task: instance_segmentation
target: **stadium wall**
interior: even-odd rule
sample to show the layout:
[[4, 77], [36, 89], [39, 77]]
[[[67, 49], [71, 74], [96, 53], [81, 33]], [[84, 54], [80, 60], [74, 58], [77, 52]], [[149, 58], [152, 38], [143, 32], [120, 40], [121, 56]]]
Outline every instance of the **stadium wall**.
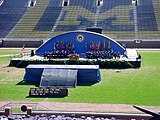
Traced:
[[23, 47], [21, 46], [25, 45], [25, 47], [32, 47], [37, 48], [43, 44], [43, 40], [41, 39], [33, 39], [35, 38], [31, 39], [19, 38], [15, 39], [2, 39], [0, 42], [0, 47]]
[[[3, 39], [4, 38], [0, 39], [0, 47], [22, 47], [25, 43], [25, 47], [32, 47], [37, 48], [41, 46], [44, 42], [45, 41], [49, 39], [43, 38], [44, 39], [24, 38], [20, 38], [14, 39], [16, 38], [11, 39], [13, 38], [7, 39], [5, 38]], [[116, 41], [122, 45], [127, 48], [160, 48], [160, 40], [156, 40], [158, 39], [154, 40], [149, 39], [143, 40], [139, 40], [135, 41], [137, 40], [125, 39], [117, 39], [114, 41]]]
[[115, 40], [122, 45], [127, 48], [160, 48], [160, 40]]

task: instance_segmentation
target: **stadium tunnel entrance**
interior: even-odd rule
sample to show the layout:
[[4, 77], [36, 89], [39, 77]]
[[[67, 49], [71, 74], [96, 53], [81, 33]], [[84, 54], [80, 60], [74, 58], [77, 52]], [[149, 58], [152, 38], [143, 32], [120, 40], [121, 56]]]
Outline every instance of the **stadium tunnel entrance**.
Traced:
[[81, 56], [85, 55], [87, 51], [108, 51], [119, 54], [124, 55], [126, 55], [126, 49], [118, 43], [112, 39], [104, 35], [97, 33], [86, 31], [72, 31], [70, 32], [66, 32], [68, 33], [61, 34], [52, 38], [40, 46], [36, 51], [36, 55], [44, 56], [45, 52], [63, 51], [68, 51], [75, 54], [79, 54]]

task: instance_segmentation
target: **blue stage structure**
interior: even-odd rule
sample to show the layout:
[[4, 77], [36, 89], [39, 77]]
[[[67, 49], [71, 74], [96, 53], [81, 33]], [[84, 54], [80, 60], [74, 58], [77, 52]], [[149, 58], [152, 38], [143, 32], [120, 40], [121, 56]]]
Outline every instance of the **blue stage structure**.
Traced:
[[[96, 83], [101, 81], [101, 79], [99, 65], [34, 65], [30, 64], [32, 65], [28, 65], [25, 70], [26, 71], [24, 76], [24, 80], [27, 82], [36, 82], [41, 83], [40, 86], [53, 87], [65, 87], [69, 88], [70, 87], [74, 87], [78, 84], [85, 83]], [[47, 84], [50, 83], [52, 84]], [[54, 80], [53, 78], [54, 76]], [[56, 80], [55, 78], [56, 76]]]
[[36, 55], [38, 55], [43, 56], [45, 52], [49, 52], [60, 51], [66, 50], [71, 51], [76, 54], [79, 54], [80, 56], [86, 54], [86, 52], [91, 50], [94, 51], [110, 51], [116, 53], [118, 53], [122, 55], [125, 55], [126, 51], [126, 49], [118, 43], [112, 39], [104, 35], [97, 33], [86, 31], [71, 31], [73, 32], [68, 32], [54, 37], [49, 40], [39, 47], [36, 51]]
[[47, 41], [36, 50], [35, 55], [34, 55], [30, 57], [16, 58], [11, 60], [10, 65], [10, 66], [23, 67], [27, 67], [27, 65], [32, 64], [41, 64], [70, 65], [98, 65], [102, 68], [139, 68], [141, 64], [141, 58], [140, 54], [135, 50], [137, 49], [127, 49], [125, 48], [114, 40], [104, 35], [98, 33], [87, 31], [73, 31], [65, 33], [56, 36]]

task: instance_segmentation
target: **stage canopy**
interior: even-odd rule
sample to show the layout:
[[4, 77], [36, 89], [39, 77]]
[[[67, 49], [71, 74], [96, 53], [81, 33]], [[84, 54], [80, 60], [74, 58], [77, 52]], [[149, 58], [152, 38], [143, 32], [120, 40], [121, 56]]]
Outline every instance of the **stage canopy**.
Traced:
[[101, 50], [105, 50], [112, 51], [118, 53], [118, 52], [122, 55], [124, 55], [126, 52], [125, 48], [118, 43], [112, 39], [102, 34], [86, 31], [71, 31], [73, 32], [69, 32], [62, 34], [61, 34], [52, 38], [39, 47], [36, 51], [36, 55], [44, 55], [45, 52], [52, 52], [58, 50], [56, 49], [62, 50], [65, 46], [65, 49], [73, 49], [75, 53], [80, 54], [80, 55], [86, 53], [86, 51], [89, 51], [93, 46], [93, 48], [96, 47], [95, 49], [100, 51]]

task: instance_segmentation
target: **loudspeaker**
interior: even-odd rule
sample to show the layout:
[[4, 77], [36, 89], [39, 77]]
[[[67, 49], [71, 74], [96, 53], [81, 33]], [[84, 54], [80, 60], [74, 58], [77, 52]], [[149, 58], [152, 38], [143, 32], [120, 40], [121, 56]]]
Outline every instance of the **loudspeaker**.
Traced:
[[34, 6], [34, 2], [32, 2], [31, 1], [30, 6]]
[[99, 0], [97, 6], [100, 6], [100, 2]]
[[102, 28], [100, 27], [90, 27], [85, 30], [88, 31], [99, 33], [101, 34], [102, 32]]
[[68, 2], [66, 0], [64, 3], [64, 6], [68, 6]]

